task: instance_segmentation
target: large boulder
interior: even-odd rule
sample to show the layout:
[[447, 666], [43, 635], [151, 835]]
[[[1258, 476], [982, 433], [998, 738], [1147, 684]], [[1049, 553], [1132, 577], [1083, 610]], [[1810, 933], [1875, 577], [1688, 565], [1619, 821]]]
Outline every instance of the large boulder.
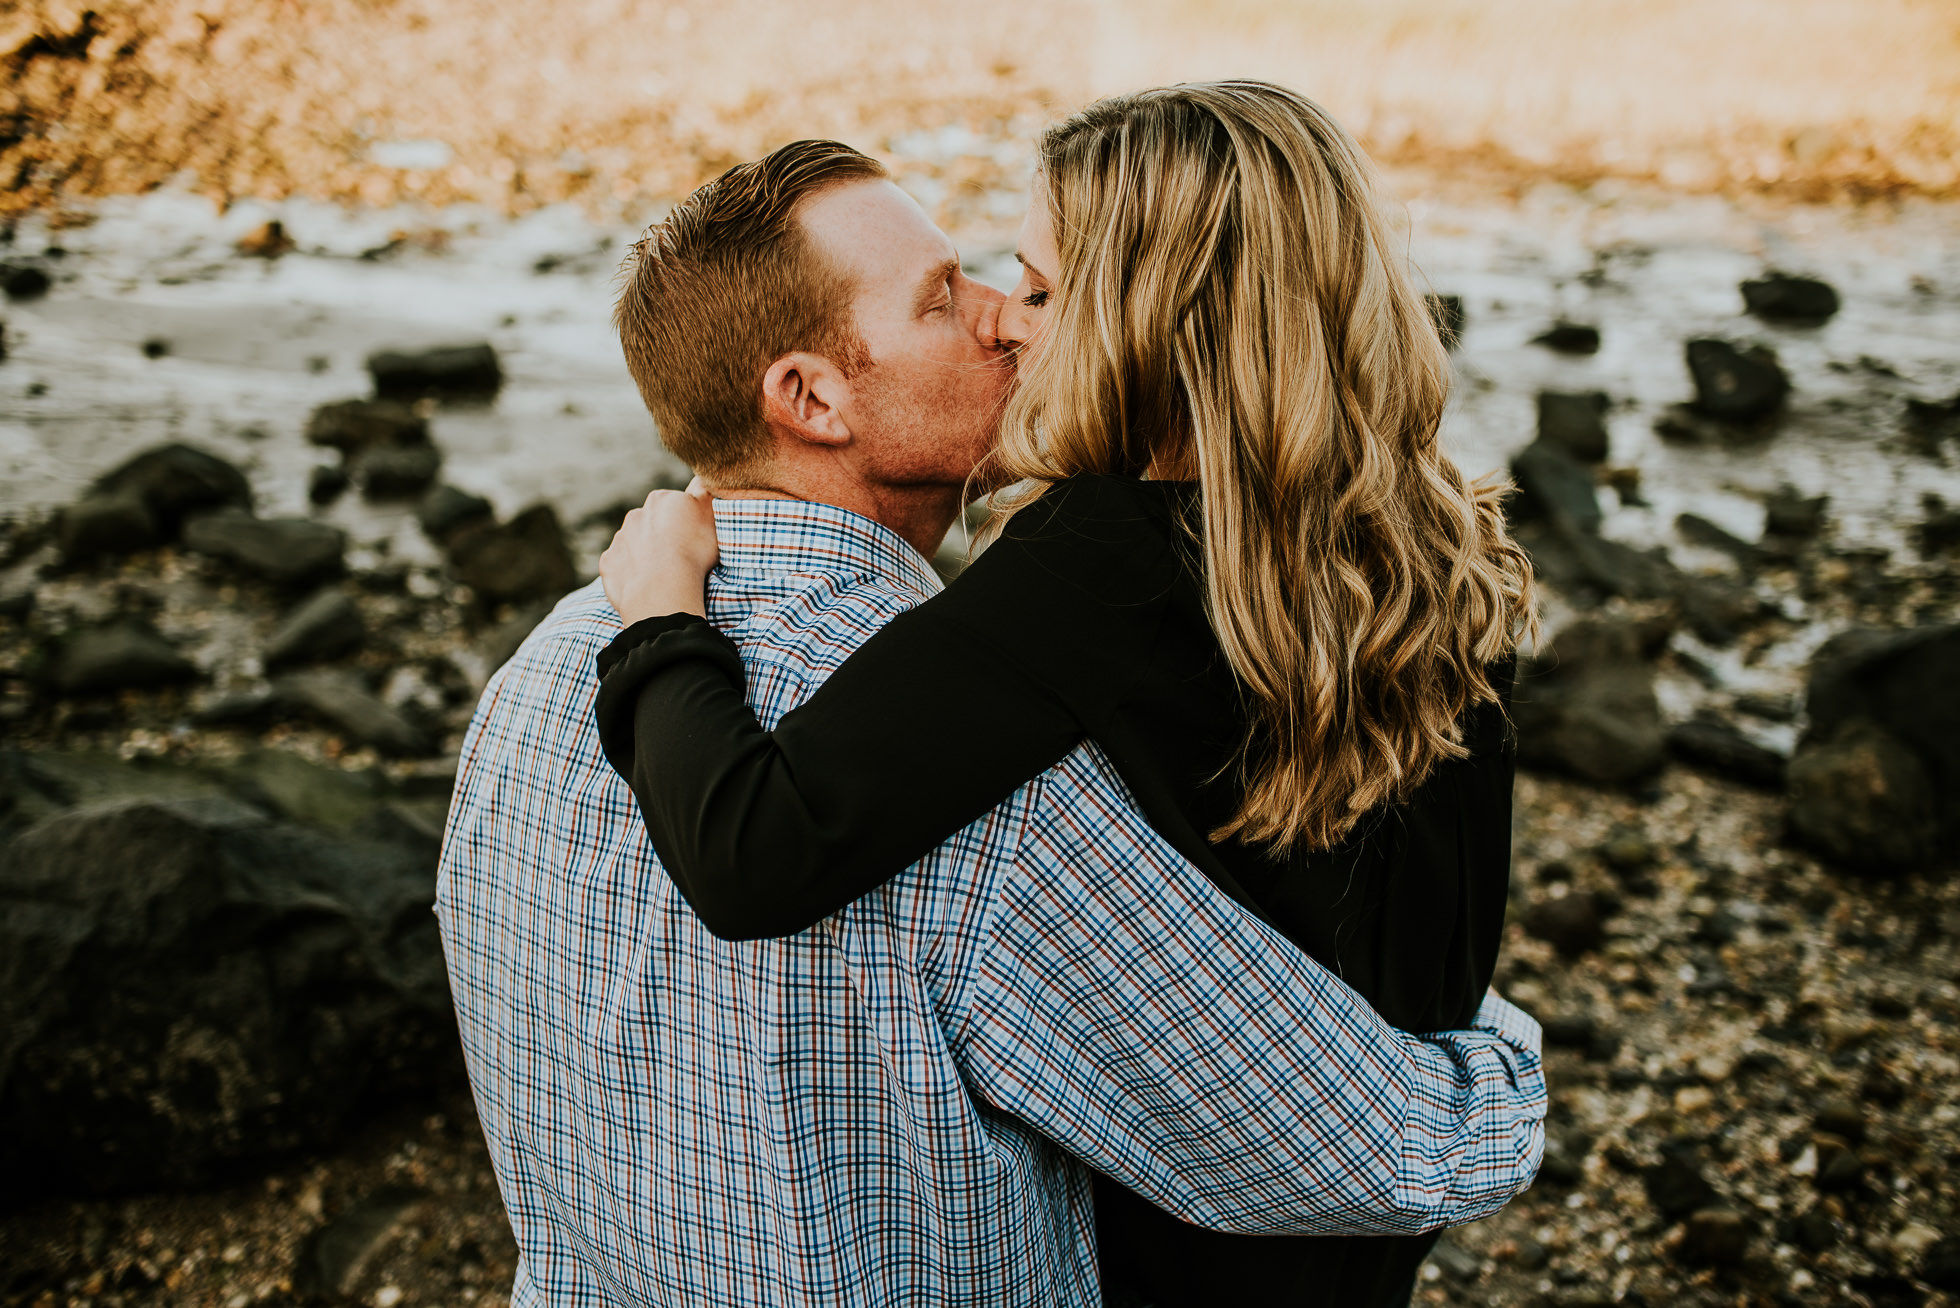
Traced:
[[1773, 352], [1759, 346], [1743, 351], [1726, 341], [1699, 338], [1686, 343], [1686, 359], [1697, 391], [1693, 409], [1703, 416], [1727, 422], [1753, 422], [1780, 410], [1791, 387]]
[[1813, 657], [1807, 694], [1810, 726], [1791, 765], [1792, 825], [1798, 836], [1839, 862], [1877, 868], [1911, 866], [1960, 841], [1960, 675], [1960, 623], [1896, 631], [1864, 629], [1845, 632], [1825, 643]]
[[377, 397], [384, 400], [413, 401], [427, 397], [442, 400], [490, 400], [502, 386], [503, 376], [496, 352], [487, 342], [466, 345], [443, 347], [412, 353], [385, 351], [371, 355], [367, 361]]
[[458, 578], [473, 589], [479, 597], [492, 603], [561, 596], [577, 583], [575, 566], [556, 513], [549, 505], [540, 504], [523, 511], [507, 523], [481, 522], [458, 530], [448, 539], [448, 553]]
[[228, 462], [193, 446], [177, 443], [146, 450], [99, 478], [84, 496], [61, 513], [56, 536], [66, 557], [83, 558], [149, 548], [174, 539], [186, 515], [199, 510], [227, 507], [250, 510], [252, 490], [244, 474]]
[[318, 831], [274, 820], [255, 808], [216, 794], [200, 798], [126, 800], [61, 812], [0, 848], [0, 1121], [0, 1186], [18, 1196], [110, 1193], [208, 1183], [279, 1155], [329, 1145], [365, 1107], [455, 1083], [456, 1041], [433, 916], [434, 867], [428, 849]]
[[1666, 758], [1666, 736], [1654, 687], [1652, 659], [1669, 635], [1666, 626], [1588, 618], [1569, 623], [1521, 672], [1511, 712], [1519, 738], [1519, 763], [1564, 772], [1601, 784], [1629, 784], [1658, 771]]
[[261, 519], [239, 509], [226, 509], [193, 517], [185, 526], [183, 537], [186, 548], [225, 560], [247, 572], [278, 584], [299, 585], [324, 580], [343, 571], [346, 536], [340, 529], [310, 519], [294, 518]]
[[1932, 781], [1919, 757], [1896, 736], [1867, 719], [1857, 717], [1827, 734], [1811, 732], [1799, 746], [1788, 768], [1791, 831], [1798, 839], [1837, 864], [1862, 871], [1889, 871], [1920, 866], [1934, 856], [1939, 842], [1938, 804]]

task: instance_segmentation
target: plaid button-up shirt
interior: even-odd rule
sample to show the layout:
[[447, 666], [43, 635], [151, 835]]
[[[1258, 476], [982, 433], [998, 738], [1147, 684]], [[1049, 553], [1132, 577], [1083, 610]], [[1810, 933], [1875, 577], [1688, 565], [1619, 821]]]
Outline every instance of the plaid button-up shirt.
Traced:
[[[1389, 1029], [1356, 995], [1217, 891], [1144, 823], [1101, 753], [1089, 743], [885, 886], [795, 938], [736, 943], [714, 939], [678, 895], [647, 841], [629, 788], [605, 763], [592, 714], [595, 656], [621, 628], [597, 584], [570, 595], [489, 683], [466, 741], [443, 857], [437, 905], [472, 1086], [521, 1255], [514, 1305], [1098, 1305], [1088, 1167], [1098, 1168], [1188, 1219], [1231, 1231], [1289, 1233], [1409, 1232], [1495, 1212], [1532, 1178], [1542, 1149], [1545, 1091], [1535, 1022], [1493, 996], [1472, 1031], [1417, 1038]], [[751, 500], [716, 504], [722, 563], [709, 582], [709, 616], [741, 645], [755, 710], [771, 726], [880, 626], [939, 587], [916, 552], [875, 522], [831, 506]]]

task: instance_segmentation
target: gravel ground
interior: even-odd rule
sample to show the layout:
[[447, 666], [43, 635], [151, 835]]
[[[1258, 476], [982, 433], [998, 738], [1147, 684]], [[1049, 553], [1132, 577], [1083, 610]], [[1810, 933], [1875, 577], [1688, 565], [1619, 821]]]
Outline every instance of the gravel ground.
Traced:
[[[1418, 1291], [1418, 1303], [1489, 1305], [1945, 1304], [1960, 1298], [1924, 1293], [1913, 1281], [1936, 1240], [1960, 1229], [1952, 1167], [1960, 1158], [1960, 986], [1960, 887], [1929, 877], [1875, 883], [1839, 876], [1781, 845], [1782, 800], [1672, 767], [1645, 796], [1615, 796], [1559, 779], [1521, 777], [1515, 915], [1583, 895], [1620, 909], [1604, 920], [1602, 946], [1573, 959], [1513, 924], [1499, 986], [1547, 1022], [1552, 1154], [1536, 1186], [1496, 1218], [1451, 1232]], [[515, 1256], [468, 1097], [460, 1093], [434, 1113], [406, 1110], [377, 1122], [336, 1151], [212, 1193], [49, 1205], [0, 1221], [0, 1305], [242, 1305], [324, 1297], [373, 1305], [504, 1304]]]

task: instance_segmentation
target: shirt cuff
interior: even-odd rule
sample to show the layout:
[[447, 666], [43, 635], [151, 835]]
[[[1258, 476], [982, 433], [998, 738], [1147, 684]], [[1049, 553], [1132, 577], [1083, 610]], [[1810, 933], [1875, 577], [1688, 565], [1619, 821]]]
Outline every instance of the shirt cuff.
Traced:
[[1500, 996], [1493, 988], [1487, 994], [1472, 1022], [1474, 1028], [1493, 1032], [1511, 1046], [1527, 1050], [1532, 1054], [1542, 1056], [1542, 1028], [1535, 1018]]

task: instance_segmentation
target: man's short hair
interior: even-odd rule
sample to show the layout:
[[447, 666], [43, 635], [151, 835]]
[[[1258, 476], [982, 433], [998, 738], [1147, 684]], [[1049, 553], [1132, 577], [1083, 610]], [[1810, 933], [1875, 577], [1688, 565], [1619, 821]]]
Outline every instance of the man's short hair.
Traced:
[[889, 176], [879, 162], [835, 140], [802, 140], [732, 169], [693, 193], [633, 246], [622, 270], [623, 287], [613, 315], [628, 367], [667, 447], [697, 472], [726, 479], [765, 461], [769, 448], [760, 385], [769, 365], [787, 353], [805, 351], [826, 357], [850, 375], [871, 362], [854, 322], [851, 279], [814, 248], [797, 216], [803, 202], [834, 185]]

